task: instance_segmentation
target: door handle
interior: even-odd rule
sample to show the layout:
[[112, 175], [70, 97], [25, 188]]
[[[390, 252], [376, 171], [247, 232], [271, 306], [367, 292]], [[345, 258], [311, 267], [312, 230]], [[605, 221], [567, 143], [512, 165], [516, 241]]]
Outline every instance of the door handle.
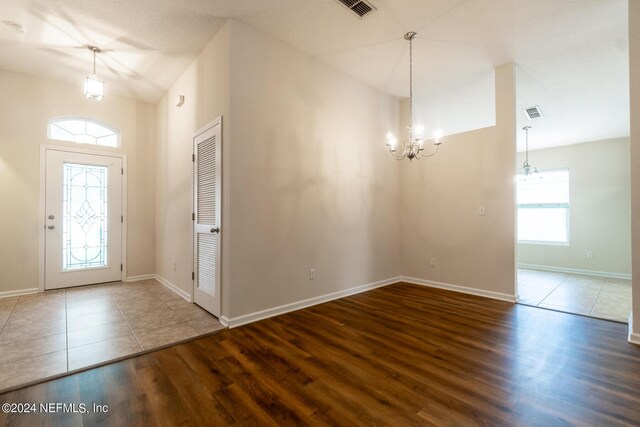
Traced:
[[49, 225], [46, 227], [50, 230], [51, 230], [55, 229], [55, 225]]
[[210, 232], [213, 233], [219, 233], [220, 229], [217, 227], [215, 228], [211, 228]]

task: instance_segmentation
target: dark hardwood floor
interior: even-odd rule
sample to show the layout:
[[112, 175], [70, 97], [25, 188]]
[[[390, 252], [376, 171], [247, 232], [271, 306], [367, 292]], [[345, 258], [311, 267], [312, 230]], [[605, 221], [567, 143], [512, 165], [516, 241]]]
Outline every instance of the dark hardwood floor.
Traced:
[[1, 395], [0, 402], [53, 402], [109, 405], [107, 414], [0, 414], [0, 424], [29, 426], [134, 425], [198, 426], [205, 425], [446, 425], [467, 426], [640, 425], [640, 349], [626, 342], [626, 325], [406, 284], [397, 284], [256, 323], [110, 365]]

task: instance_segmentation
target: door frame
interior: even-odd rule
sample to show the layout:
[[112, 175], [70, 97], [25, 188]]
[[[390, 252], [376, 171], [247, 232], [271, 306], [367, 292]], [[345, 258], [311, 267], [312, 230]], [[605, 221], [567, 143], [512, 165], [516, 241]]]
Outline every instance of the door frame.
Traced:
[[223, 171], [224, 167], [223, 160], [224, 141], [223, 132], [223, 118], [221, 115], [194, 131], [191, 137], [192, 145], [192, 185], [191, 189], [192, 199], [192, 218], [190, 230], [191, 235], [192, 261], [192, 275], [191, 298], [191, 302], [195, 304], [195, 273], [197, 266], [195, 234], [196, 193], [195, 195], [196, 183], [195, 144], [192, 142], [196, 137], [217, 125], [220, 125], [220, 184], [219, 182], [220, 195], [219, 199], [220, 205], [220, 209], [218, 213], [220, 232], [220, 246], [219, 250], [220, 258], [220, 267], [216, 272], [220, 277], [218, 291], [220, 302], [220, 315], [218, 320], [222, 322], [224, 304], [223, 295], [223, 268], [222, 256], [223, 258], [224, 233], [221, 231], [224, 230], [223, 201]]
[[40, 166], [39, 189], [39, 215], [38, 224], [39, 234], [38, 251], [39, 255], [38, 266], [38, 293], [45, 292], [45, 232], [46, 224], [45, 220], [46, 212], [46, 157], [47, 151], [58, 151], [120, 158], [122, 161], [123, 172], [122, 179], [122, 214], [124, 218], [122, 225], [122, 245], [121, 252], [123, 269], [122, 267], [121, 280], [125, 281], [127, 274], [127, 226], [128, 222], [127, 207], [127, 155], [120, 153], [48, 144], [42, 144], [40, 147]]

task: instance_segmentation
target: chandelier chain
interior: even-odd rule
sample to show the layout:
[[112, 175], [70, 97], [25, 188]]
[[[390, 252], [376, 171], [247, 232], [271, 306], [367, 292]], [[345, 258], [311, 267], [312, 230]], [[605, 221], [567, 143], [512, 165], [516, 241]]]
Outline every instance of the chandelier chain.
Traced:
[[528, 164], [528, 132], [530, 128], [530, 126], [526, 126], [523, 128], [525, 131], [525, 164]]
[[409, 59], [410, 65], [409, 69], [410, 87], [410, 116], [409, 120], [410, 138], [413, 139], [413, 51], [412, 53], [413, 36], [409, 41]]

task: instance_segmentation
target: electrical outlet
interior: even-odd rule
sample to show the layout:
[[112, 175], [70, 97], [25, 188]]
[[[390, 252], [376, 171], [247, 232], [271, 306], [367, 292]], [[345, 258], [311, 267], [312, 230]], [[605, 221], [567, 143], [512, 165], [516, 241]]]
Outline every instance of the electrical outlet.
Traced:
[[430, 267], [436, 267], [436, 262], [435, 258], [431, 258], [430, 261]]
[[592, 251], [587, 251], [586, 257], [588, 258], [586, 259], [593, 259], [594, 257], [594, 252]]
[[315, 280], [316, 278], [316, 270], [314, 269], [310, 269], [309, 272], [309, 280]]

